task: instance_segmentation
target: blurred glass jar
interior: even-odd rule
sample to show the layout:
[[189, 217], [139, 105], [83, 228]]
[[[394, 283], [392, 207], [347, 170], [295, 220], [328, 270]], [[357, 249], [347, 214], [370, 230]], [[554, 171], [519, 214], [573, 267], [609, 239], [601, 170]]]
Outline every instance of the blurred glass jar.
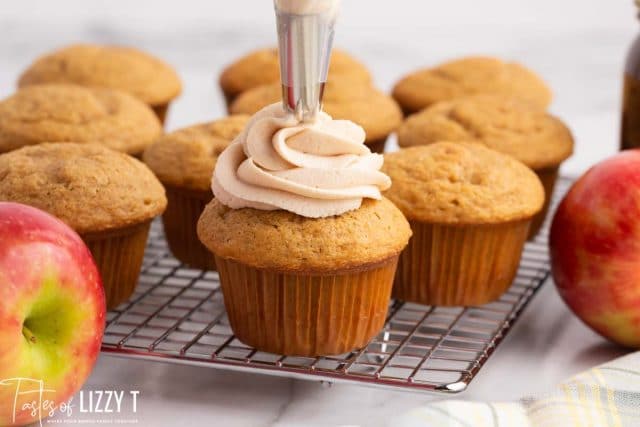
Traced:
[[[630, 49], [625, 67], [622, 114], [621, 135], [621, 150], [636, 148], [640, 148], [640, 34], [633, 43]], [[640, 8], [640, 0], [635, 0], [636, 5]]]

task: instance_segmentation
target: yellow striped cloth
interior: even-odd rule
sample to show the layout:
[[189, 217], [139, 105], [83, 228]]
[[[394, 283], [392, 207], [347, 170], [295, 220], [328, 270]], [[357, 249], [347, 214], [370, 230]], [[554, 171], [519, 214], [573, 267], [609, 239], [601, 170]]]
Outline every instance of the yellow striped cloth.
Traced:
[[441, 401], [414, 410], [393, 421], [390, 425], [401, 427], [583, 427], [640, 427], [640, 353], [634, 353], [575, 376], [559, 386], [551, 394], [538, 398], [527, 398], [511, 403], [487, 403], [456, 401]]

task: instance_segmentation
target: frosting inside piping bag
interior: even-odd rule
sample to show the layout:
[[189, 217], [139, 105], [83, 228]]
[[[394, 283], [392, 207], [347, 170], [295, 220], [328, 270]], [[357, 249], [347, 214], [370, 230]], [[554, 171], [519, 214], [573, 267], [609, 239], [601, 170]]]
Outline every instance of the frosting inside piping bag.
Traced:
[[349, 121], [333, 119], [321, 111], [313, 123], [300, 122], [291, 114], [284, 111], [280, 102], [264, 108], [253, 116], [244, 130], [218, 158], [212, 182], [213, 193], [220, 202], [233, 209], [250, 208], [265, 210], [283, 209], [312, 219], [337, 215], [360, 208], [363, 198], [381, 199], [381, 192], [389, 188], [391, 184], [390, 178], [379, 170], [383, 163], [383, 157], [370, 151], [365, 144], [365, 132], [361, 127]]

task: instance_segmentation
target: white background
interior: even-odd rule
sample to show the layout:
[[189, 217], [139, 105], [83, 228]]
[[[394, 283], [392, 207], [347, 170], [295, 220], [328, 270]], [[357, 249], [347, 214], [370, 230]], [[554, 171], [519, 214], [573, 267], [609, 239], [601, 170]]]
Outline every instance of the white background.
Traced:
[[[576, 174], [617, 150], [621, 76], [625, 53], [638, 28], [632, 0], [344, 0], [344, 10], [338, 30], [337, 45], [351, 51], [370, 66], [380, 87], [388, 91], [399, 77], [415, 68], [464, 54], [490, 54], [520, 61], [542, 74], [556, 92], [552, 111], [565, 119], [576, 135], [576, 155], [565, 164], [564, 173]], [[18, 74], [37, 55], [64, 44], [81, 41], [128, 44], [151, 51], [176, 66], [185, 83], [184, 95], [175, 103], [168, 123], [171, 129], [223, 115], [223, 102], [217, 87], [217, 77], [223, 66], [249, 49], [275, 44], [274, 19], [270, 0], [200, 1], [123, 0], [101, 1], [0, 1], [0, 97], [11, 94]], [[203, 369], [124, 361], [103, 356], [87, 388], [140, 389], [140, 425], [214, 424], [228, 426], [279, 425], [381, 425], [393, 419], [393, 415], [434, 398], [423, 395], [338, 385], [325, 389], [314, 383]], [[461, 399], [514, 399], [524, 394], [542, 392], [567, 376], [623, 353], [582, 326], [564, 307], [550, 282], [527, 310], [525, 316]]]

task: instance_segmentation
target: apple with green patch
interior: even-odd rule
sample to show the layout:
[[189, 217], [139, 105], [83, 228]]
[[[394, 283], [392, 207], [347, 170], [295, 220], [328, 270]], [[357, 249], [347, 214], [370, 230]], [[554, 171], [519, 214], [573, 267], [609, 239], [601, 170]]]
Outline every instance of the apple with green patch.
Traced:
[[640, 348], [640, 150], [630, 150], [619, 154], [595, 166], [574, 184], [560, 205], [553, 220], [550, 237], [550, 246], [553, 276], [561, 296], [572, 310], [589, 326], [604, 337], [627, 347]]
[[105, 321], [105, 297], [99, 273], [90, 252], [79, 236], [61, 221], [37, 209], [19, 204], [0, 202], [0, 425], [23, 425], [35, 422], [52, 414], [81, 388], [93, 368], [99, 352]]

